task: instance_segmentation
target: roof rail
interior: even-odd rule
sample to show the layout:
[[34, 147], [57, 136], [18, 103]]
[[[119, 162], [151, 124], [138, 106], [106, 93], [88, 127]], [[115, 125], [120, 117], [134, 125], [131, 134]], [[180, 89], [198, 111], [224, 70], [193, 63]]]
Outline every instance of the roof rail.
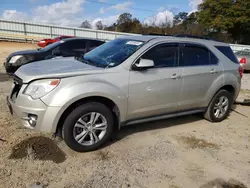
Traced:
[[182, 34], [170, 35], [155, 33], [148, 33], [150, 34], [144, 34], [147, 35], [164, 36], [169, 36], [176, 37], [191, 38], [198, 39], [211, 40], [220, 42], [224, 42], [222, 41], [220, 41], [210, 37], [206, 36], [198, 36], [186, 34]]
[[184, 34], [177, 34], [172, 36], [176, 37], [180, 37], [189, 38], [201, 39], [210, 40], [214, 40], [214, 41], [216, 40], [210, 37], [204, 36], [199, 36]]
[[150, 34], [146, 34], [144, 35], [149, 35], [162, 36], [172, 36], [174, 35], [169, 35], [156, 33], [148, 33]]

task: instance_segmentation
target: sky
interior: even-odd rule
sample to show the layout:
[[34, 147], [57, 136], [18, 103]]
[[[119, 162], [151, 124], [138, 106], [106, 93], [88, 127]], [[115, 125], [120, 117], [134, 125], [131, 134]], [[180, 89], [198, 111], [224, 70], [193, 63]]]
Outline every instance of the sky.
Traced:
[[46, 23], [67, 26], [79, 26], [83, 20], [89, 20], [93, 27], [95, 27], [95, 23], [100, 20], [106, 25], [110, 25], [115, 22], [119, 15], [125, 12], [129, 12], [143, 23], [150, 25], [154, 22], [159, 25], [167, 20], [171, 25], [174, 15], [181, 11], [190, 12], [197, 10], [197, 7], [203, 0], [1, 0], [0, 7], [0, 19], [27, 21], [31, 22]]

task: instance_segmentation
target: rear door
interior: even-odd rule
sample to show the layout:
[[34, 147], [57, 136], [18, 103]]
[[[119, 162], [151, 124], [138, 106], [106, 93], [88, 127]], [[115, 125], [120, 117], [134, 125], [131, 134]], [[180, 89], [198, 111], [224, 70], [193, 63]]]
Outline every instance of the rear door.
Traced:
[[[180, 56], [179, 67], [183, 68], [183, 72], [182, 76], [183, 78], [181, 96], [180, 109], [182, 110], [195, 109], [200, 107], [204, 107], [207, 95], [208, 92], [215, 80], [221, 75], [223, 71], [223, 67], [219, 63], [219, 61], [215, 55], [206, 47], [202, 45], [185, 43], [181, 45], [180, 50]], [[223, 82], [222, 78], [220, 82]]]

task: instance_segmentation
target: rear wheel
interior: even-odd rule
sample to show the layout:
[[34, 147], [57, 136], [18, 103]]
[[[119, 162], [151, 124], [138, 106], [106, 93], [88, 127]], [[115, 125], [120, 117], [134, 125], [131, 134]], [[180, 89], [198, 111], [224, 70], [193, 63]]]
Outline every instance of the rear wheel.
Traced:
[[206, 119], [212, 122], [218, 122], [222, 121], [228, 117], [232, 104], [233, 97], [228, 91], [224, 90], [219, 90], [212, 100], [209, 105], [204, 115], [205, 119]]
[[112, 114], [110, 110], [104, 105], [100, 103], [94, 102], [89, 102], [91, 103], [86, 103], [78, 107], [69, 114], [64, 123], [63, 128], [63, 137], [66, 144], [72, 149], [79, 152], [85, 152], [94, 150], [98, 149], [102, 146], [111, 138], [113, 131], [114, 126], [114, 122]]

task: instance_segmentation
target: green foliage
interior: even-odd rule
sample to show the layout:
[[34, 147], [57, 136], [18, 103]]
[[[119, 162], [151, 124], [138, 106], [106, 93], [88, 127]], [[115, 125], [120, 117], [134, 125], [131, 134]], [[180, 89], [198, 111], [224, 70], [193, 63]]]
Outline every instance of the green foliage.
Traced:
[[137, 18], [133, 18], [131, 14], [129, 13], [124, 13], [120, 15], [117, 21], [117, 27], [118, 31], [123, 32], [140, 33], [141, 33], [141, 30], [142, 26], [140, 22]]
[[177, 25], [180, 24], [180, 23], [185, 21], [188, 17], [188, 13], [186, 12], [179, 12], [178, 14], [174, 16], [174, 18], [173, 25]]
[[227, 33], [233, 37], [234, 41], [242, 43], [250, 43], [249, 39], [250, 27], [250, 0], [204, 0], [202, 4], [201, 3], [199, 7], [198, 18], [198, 22], [205, 26], [209, 30], [220, 33]]
[[[132, 14], [128, 13], [124, 13], [120, 15], [116, 22], [110, 26], [103, 26], [101, 22], [97, 22], [96, 25], [97, 29], [103, 29], [111, 31], [146, 34], [153, 33], [169, 35], [180, 34], [188, 34], [200, 36], [209, 36], [222, 41], [233, 43], [250, 44], [250, 0], [203, 0], [203, 3], [200, 4], [197, 12], [194, 12], [190, 14], [186, 12], [180, 12], [174, 16], [173, 25], [169, 24], [168, 20], [166, 18], [166, 23], [162, 23], [162, 24], [158, 26], [154, 23], [150, 26], [142, 24], [137, 18], [133, 18]], [[82, 23], [82, 27], [88, 28], [91, 26], [87, 20]]]

